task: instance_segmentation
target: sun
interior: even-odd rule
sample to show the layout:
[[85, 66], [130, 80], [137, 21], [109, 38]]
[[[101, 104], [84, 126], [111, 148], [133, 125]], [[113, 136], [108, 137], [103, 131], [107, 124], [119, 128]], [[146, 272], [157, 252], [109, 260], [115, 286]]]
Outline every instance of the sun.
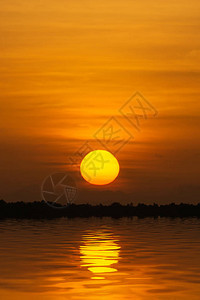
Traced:
[[87, 154], [83, 159], [80, 165], [80, 171], [82, 176], [85, 180], [91, 184], [98, 185], [105, 185], [110, 183], [114, 181], [118, 175], [120, 169], [119, 164], [117, 160], [114, 155], [109, 152], [105, 150], [94, 150]]

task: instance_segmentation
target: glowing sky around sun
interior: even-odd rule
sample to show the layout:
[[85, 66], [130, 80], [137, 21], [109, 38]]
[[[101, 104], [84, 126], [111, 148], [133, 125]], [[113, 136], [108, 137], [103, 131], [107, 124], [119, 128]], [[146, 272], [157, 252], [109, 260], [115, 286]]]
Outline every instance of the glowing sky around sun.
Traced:
[[[111, 117], [117, 117], [126, 129], [135, 137], [115, 155], [121, 166], [119, 177], [108, 187], [114, 191], [133, 192], [135, 199], [147, 199], [151, 202], [175, 199], [197, 201], [199, 188], [199, 136], [200, 104], [199, 100], [200, 42], [200, 21], [199, 16], [200, 2], [196, 0], [162, 1], [164, 0], [116, 1], [46, 0], [14, 1], [9, 0], [1, 3], [0, 11], [1, 19], [0, 33], [1, 39], [0, 73], [1, 149], [1, 197], [7, 200], [34, 200], [38, 198], [40, 185], [44, 177], [55, 171], [71, 170], [76, 175], [79, 171], [68, 166], [68, 156], [81, 146], [83, 142], [89, 139], [94, 149], [99, 149], [99, 142], [93, 138], [96, 131]], [[119, 109], [135, 91], [139, 91], [158, 109], [158, 117], [143, 121], [141, 132], [135, 131], [126, 120], [121, 117]], [[84, 188], [85, 182], [80, 177], [77, 182]]]

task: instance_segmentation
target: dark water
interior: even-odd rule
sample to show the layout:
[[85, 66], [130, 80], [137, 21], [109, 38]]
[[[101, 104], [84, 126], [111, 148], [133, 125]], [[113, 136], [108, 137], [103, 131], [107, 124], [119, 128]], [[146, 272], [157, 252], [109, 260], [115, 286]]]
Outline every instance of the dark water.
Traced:
[[137, 299], [172, 299], [176, 300], [183, 299], [200, 299], [200, 219], [159, 219], [155, 220], [150, 218], [142, 219], [121, 219], [115, 220], [110, 218], [70, 219], [63, 219], [39, 221], [27, 220], [18, 221], [10, 220], [0, 222], [0, 235], [1, 239], [0, 250], [0, 298], [5, 300], [18, 299], [22, 300], [37, 299], [50, 300], [73, 299]]

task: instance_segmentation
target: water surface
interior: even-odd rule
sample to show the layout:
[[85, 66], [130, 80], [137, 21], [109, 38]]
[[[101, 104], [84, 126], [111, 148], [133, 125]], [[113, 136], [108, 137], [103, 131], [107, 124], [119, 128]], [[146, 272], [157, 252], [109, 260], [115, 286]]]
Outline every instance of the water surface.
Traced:
[[84, 299], [132, 299], [141, 300], [146, 299], [150, 300], [157, 299], [199, 299], [200, 291], [200, 220], [194, 218], [186, 219], [149, 218], [141, 219], [136, 218], [130, 219], [125, 218], [119, 219], [104, 218], [72, 219], [63, 218], [54, 220], [8, 220], [0, 222], [0, 235], [1, 239], [0, 250], [0, 299], [41, 300]]

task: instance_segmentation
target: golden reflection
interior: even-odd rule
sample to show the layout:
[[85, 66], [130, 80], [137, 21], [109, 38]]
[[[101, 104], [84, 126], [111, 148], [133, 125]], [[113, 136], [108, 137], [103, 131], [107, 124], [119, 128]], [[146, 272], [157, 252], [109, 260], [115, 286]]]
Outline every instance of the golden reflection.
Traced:
[[106, 273], [117, 272], [116, 266], [112, 266], [118, 263], [119, 257], [120, 246], [117, 244], [118, 240], [115, 239], [112, 234], [104, 230], [100, 230], [95, 232], [89, 232], [83, 236], [83, 245], [80, 246], [81, 262], [81, 267], [87, 267], [89, 271], [96, 275], [91, 279], [104, 279], [103, 274]]

